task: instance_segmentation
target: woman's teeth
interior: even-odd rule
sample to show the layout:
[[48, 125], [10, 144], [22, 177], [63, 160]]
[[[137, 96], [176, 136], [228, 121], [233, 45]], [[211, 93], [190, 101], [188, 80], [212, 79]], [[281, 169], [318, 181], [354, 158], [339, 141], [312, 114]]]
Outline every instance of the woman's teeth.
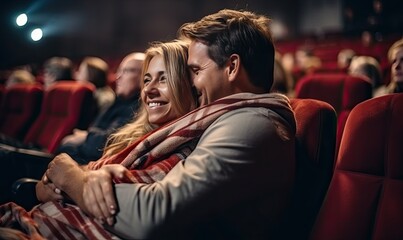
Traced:
[[152, 102], [148, 103], [149, 108], [150, 107], [154, 107], [159, 106], [162, 104], [160, 103], [155, 102]]

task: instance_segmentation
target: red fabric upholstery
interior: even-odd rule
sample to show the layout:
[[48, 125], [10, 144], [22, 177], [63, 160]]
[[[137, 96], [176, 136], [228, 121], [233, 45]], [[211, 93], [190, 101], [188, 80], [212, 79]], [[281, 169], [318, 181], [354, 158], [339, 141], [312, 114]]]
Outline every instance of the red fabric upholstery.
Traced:
[[351, 110], [359, 103], [372, 97], [372, 88], [371, 83], [360, 77], [351, 76], [347, 74], [312, 74], [306, 76], [299, 80], [296, 86], [295, 93], [295, 98], [309, 98], [321, 100], [327, 102], [333, 106], [338, 116], [336, 140], [336, 151], [337, 151], [341, 138], [346, 120]]
[[82, 110], [89, 106], [92, 107], [93, 101], [93, 96], [92, 96], [94, 89], [92, 85], [83, 84], [72, 81], [62, 81], [54, 84], [45, 92], [45, 94], [40, 114], [27, 134], [24, 140], [25, 143], [32, 143], [41, 147], [52, 153], [55, 151], [63, 137], [71, 133], [79, 124], [81, 117]]
[[39, 85], [33, 85], [19, 84], [9, 88], [5, 90], [3, 101], [3, 104], [0, 110], [0, 131], [1, 133], [16, 139], [22, 140], [27, 132], [29, 128], [38, 115], [40, 110], [43, 93], [43, 88]]
[[358, 105], [353, 109], [348, 118], [339, 151], [334, 174], [323, 205], [319, 213], [311, 235], [311, 239], [342, 239], [347, 240], [390, 239], [403, 239], [403, 123], [403, 94], [394, 94], [368, 100]]
[[291, 99], [291, 105], [295, 114], [297, 126], [296, 140], [297, 158], [297, 169], [296, 186], [294, 194], [293, 201], [284, 229], [280, 236], [280, 239], [306, 239], [320, 207], [332, 175], [335, 156], [336, 117], [336, 113], [333, 107], [329, 104], [320, 100], [308, 99]]

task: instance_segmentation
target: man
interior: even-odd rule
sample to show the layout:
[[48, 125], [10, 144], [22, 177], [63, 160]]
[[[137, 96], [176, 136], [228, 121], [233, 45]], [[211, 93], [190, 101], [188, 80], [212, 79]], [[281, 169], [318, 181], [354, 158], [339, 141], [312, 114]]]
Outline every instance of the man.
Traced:
[[62, 141], [61, 145], [57, 151], [57, 153], [67, 153], [80, 164], [85, 164], [92, 160], [96, 160], [100, 158], [108, 136], [118, 128], [122, 126], [132, 119], [138, 108], [138, 100], [140, 91], [141, 69], [145, 54], [136, 52], [128, 55], [123, 59], [117, 73], [117, 82], [115, 90], [117, 97], [114, 103], [104, 112], [98, 116], [88, 130], [83, 130], [75, 129], [73, 134], [66, 136]]
[[[253, 13], [230, 10], [223, 10], [192, 23], [184, 24], [179, 31], [179, 36], [190, 40], [188, 63], [201, 107], [190, 113], [199, 113], [203, 120], [211, 117], [209, 109], [221, 106], [230, 108], [224, 114], [220, 114], [201, 134], [193, 151], [184, 159], [177, 164], [160, 180], [150, 183], [114, 184], [114, 193], [110, 178], [121, 179], [128, 171], [122, 166], [136, 151], [125, 150], [122, 165], [107, 165], [97, 171], [88, 171], [78, 168], [64, 156], [59, 156], [50, 164], [41, 186], [47, 186], [58, 194], [62, 190], [83, 210], [101, 222], [113, 233], [123, 238], [136, 239], [150, 238], [163, 239], [197, 238], [218, 239], [267, 239], [274, 236], [275, 228], [280, 222], [291, 194], [295, 171], [294, 143], [295, 135], [295, 120], [287, 98], [278, 94], [268, 94], [273, 81], [274, 48], [269, 30], [267, 18]], [[253, 106], [244, 105], [234, 108], [227, 102], [244, 103], [239, 99], [251, 100]], [[165, 127], [167, 128], [185, 122], [187, 116]], [[67, 172], [74, 172], [69, 182], [63, 181], [70, 174], [60, 175]], [[261, 99], [268, 104], [259, 105]], [[151, 143], [145, 142], [146, 147]]]

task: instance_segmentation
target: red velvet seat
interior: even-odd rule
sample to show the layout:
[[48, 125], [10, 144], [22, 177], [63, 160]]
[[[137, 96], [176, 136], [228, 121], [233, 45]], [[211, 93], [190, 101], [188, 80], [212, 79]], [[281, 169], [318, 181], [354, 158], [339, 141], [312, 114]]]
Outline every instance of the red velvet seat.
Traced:
[[311, 234], [311, 240], [321, 239], [366, 240], [403, 239], [403, 123], [403, 94], [393, 94], [369, 100], [359, 104], [353, 109], [348, 118], [343, 135], [333, 176], [326, 197], [322, 206]]
[[284, 224], [284, 229], [281, 229], [279, 239], [306, 239], [320, 207], [332, 175], [335, 156], [336, 124], [337, 117], [334, 108], [329, 104], [322, 101], [311, 99], [291, 99], [291, 105], [295, 115], [297, 125], [296, 140], [297, 173], [296, 180], [296, 187], [294, 193], [293, 201]]
[[93, 94], [94, 88], [92, 85], [83, 84], [72, 81], [62, 81], [56, 83], [46, 90], [40, 114], [37, 119], [29, 130], [24, 140], [24, 144], [33, 144], [38, 146], [51, 153], [55, 151], [63, 137], [71, 133], [73, 129], [79, 126], [84, 112], [93, 112], [94, 102]]
[[43, 96], [43, 88], [39, 85], [33, 85], [19, 84], [9, 88], [5, 90], [3, 101], [3, 104], [0, 110], [0, 133], [4, 134], [10, 137], [17, 139], [22, 140], [39, 113]]
[[327, 102], [333, 106], [336, 111], [338, 118], [336, 140], [336, 151], [337, 151], [341, 138], [346, 120], [351, 110], [359, 103], [372, 97], [372, 88], [371, 83], [360, 77], [352, 76], [345, 74], [312, 74], [304, 77], [297, 82], [295, 93], [295, 98], [309, 98], [321, 100]]

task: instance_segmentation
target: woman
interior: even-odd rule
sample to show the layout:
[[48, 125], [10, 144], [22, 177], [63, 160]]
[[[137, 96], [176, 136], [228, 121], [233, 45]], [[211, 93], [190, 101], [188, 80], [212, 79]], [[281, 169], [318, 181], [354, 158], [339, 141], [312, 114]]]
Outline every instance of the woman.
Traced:
[[388, 55], [388, 59], [391, 65], [391, 79], [390, 84], [380, 89], [375, 93], [375, 97], [387, 94], [394, 93], [402, 93], [403, 91], [403, 39], [401, 39], [397, 41], [389, 48]]
[[[141, 94], [142, 104], [140, 112], [133, 122], [124, 126], [109, 138], [103, 156], [100, 161], [90, 163], [88, 168], [93, 169], [102, 166], [105, 160], [112, 159], [130, 144], [140, 139], [145, 135], [158, 127], [163, 125], [185, 114], [193, 109], [197, 107], [195, 95], [192, 90], [192, 85], [187, 67], [187, 54], [188, 44], [181, 41], [174, 41], [165, 43], [153, 43], [151, 47], [147, 49], [142, 72], [143, 72], [142, 90]], [[49, 202], [53, 200], [65, 200], [64, 194], [51, 183], [44, 184], [43, 182], [39, 182], [37, 186], [37, 197], [42, 202], [48, 202], [37, 206], [29, 213], [24, 212], [22, 208], [12, 204], [4, 205], [0, 208], [20, 212], [20, 216], [26, 216], [26, 218], [14, 219], [10, 219], [10, 223], [16, 221], [32, 236], [38, 236], [53, 237], [62, 232], [60, 229], [52, 231], [52, 227], [63, 225], [65, 230], [70, 234], [76, 236], [102, 236], [102, 238], [109, 239], [113, 238], [112, 234], [103, 229], [100, 223], [105, 221], [99, 218], [100, 222], [86, 216], [77, 206], [71, 205], [65, 206], [58, 202]], [[33, 225], [32, 219], [40, 225], [39, 233]], [[83, 224], [74, 221], [70, 221], [72, 214], [77, 219], [81, 220]], [[57, 216], [50, 213], [57, 209]], [[178, 162], [173, 160], [172, 165]], [[73, 229], [80, 229], [78, 232]]]
[[[109, 138], [104, 153], [104, 158], [117, 153], [136, 140], [157, 127], [162, 125], [178, 117], [183, 115], [196, 108], [196, 97], [192, 91], [192, 85], [187, 68], [187, 43], [178, 41], [167, 43], [156, 43], [146, 51], [146, 56], [143, 67], [144, 76], [142, 84], [142, 89], [141, 96], [143, 104], [135, 121], [125, 126]], [[160, 80], [152, 80], [153, 77]]]

